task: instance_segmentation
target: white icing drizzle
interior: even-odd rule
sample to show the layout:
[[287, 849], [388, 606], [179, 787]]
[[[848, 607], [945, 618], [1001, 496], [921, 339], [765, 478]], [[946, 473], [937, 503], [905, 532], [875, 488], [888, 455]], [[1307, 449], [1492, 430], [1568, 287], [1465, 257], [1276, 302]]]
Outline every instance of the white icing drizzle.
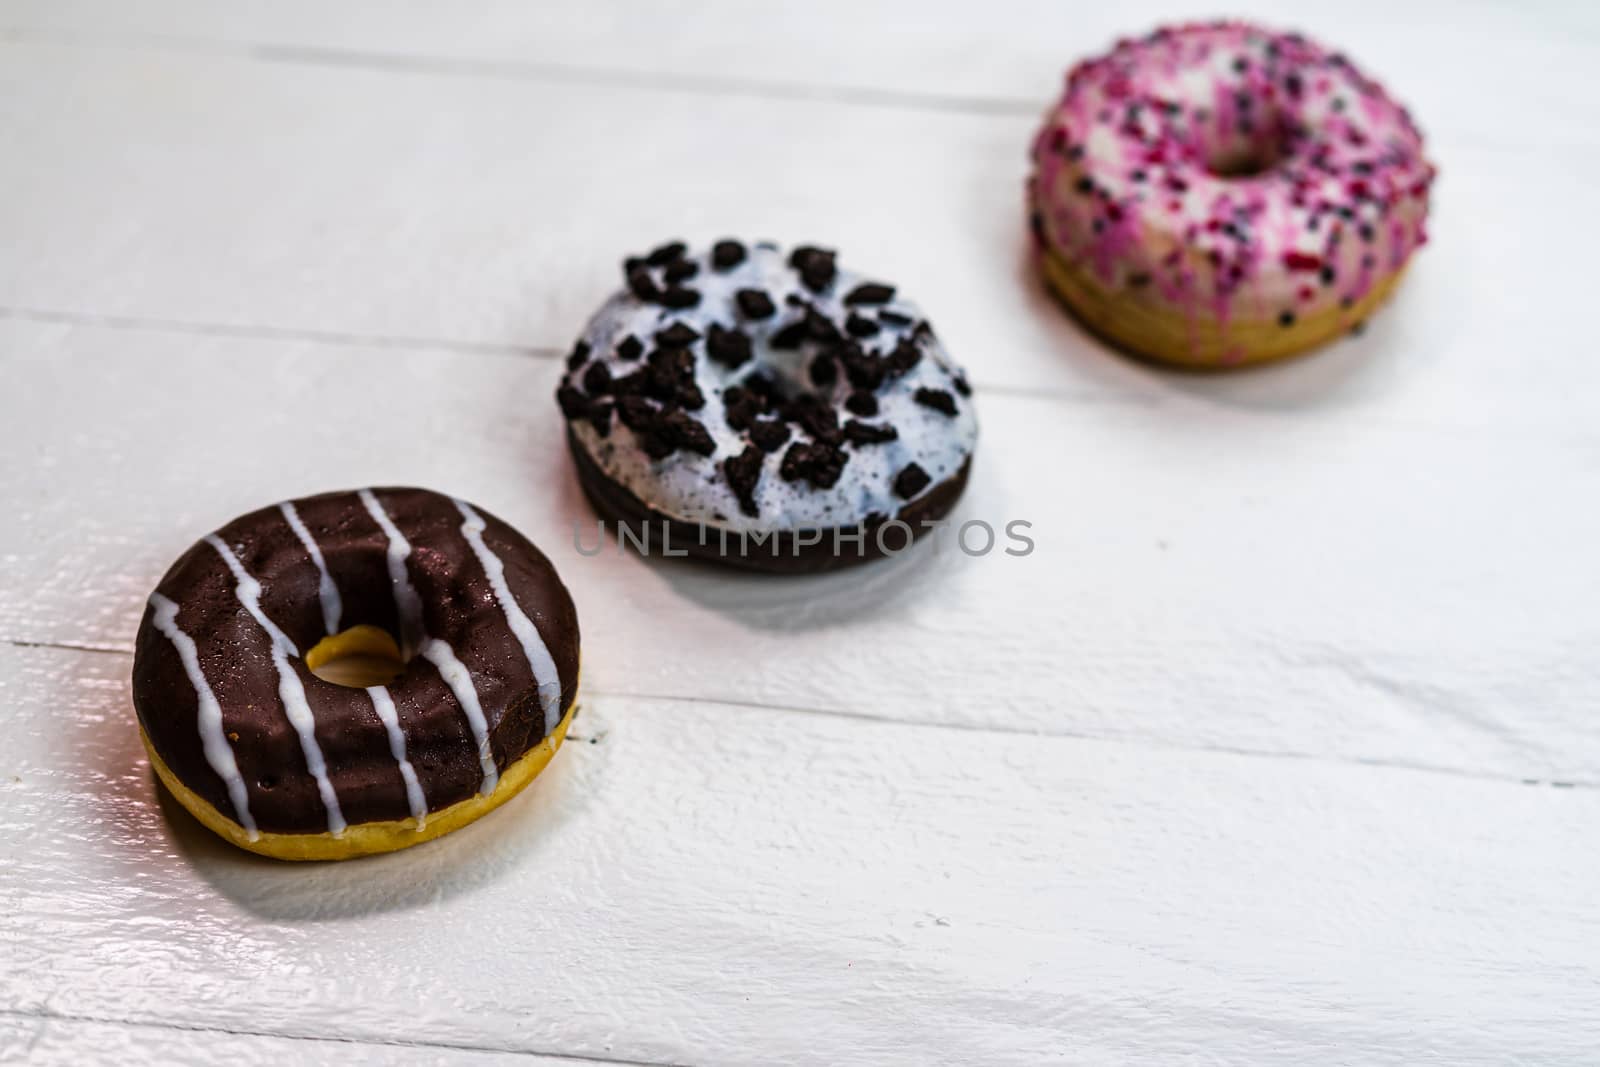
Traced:
[[332, 579], [322, 554], [310, 531], [305, 525], [292, 501], [284, 501], [279, 507], [288, 523], [317, 567], [319, 574], [319, 596], [323, 613], [326, 633], [331, 636], [338, 631], [342, 613], [342, 600], [338, 589]]
[[245, 785], [223, 726], [221, 707], [201, 669], [195, 641], [177, 626], [178, 604], [158, 592], [150, 596], [154, 625], [175, 646], [186, 673], [196, 692], [198, 703], [197, 720], [207, 762], [224, 782], [238, 822], [245, 830], [250, 841], [258, 840], [259, 833], [249, 809]]
[[487, 546], [483, 536], [487, 524], [468, 503], [454, 498], [454, 503], [464, 518], [461, 531], [483, 567], [511, 630], [521, 645], [537, 685], [545, 722], [545, 736], [551, 736], [559, 722], [561, 688], [558, 669], [552, 656], [535, 626], [514, 598], [505, 577], [503, 561]]
[[406, 744], [394, 703], [387, 687], [374, 686], [365, 689], [375, 709], [387, 732], [391, 750], [405, 785], [409, 807], [415, 822], [415, 831], [423, 831], [426, 822], [427, 806], [424, 794], [414, 769], [406, 756]]
[[421, 601], [409, 577], [406, 564], [411, 551], [410, 544], [382, 507], [371, 489], [360, 489], [358, 494], [368, 512], [387, 537], [387, 564], [401, 629], [401, 658], [409, 661], [426, 639]]
[[479, 792], [484, 795], [492, 794], [499, 777], [489, 740], [488, 728], [477, 693], [468, 671], [446, 642], [428, 636], [424, 633], [420, 598], [410, 580], [406, 567], [411, 547], [370, 489], [361, 489], [358, 494], [369, 512], [388, 538], [387, 561], [402, 629], [402, 655], [408, 658], [417, 651], [434, 664], [466, 715], [476, 743], [483, 776]]
[[315, 736], [315, 720], [299, 678], [289, 663], [289, 656], [299, 656], [297, 648], [274, 622], [266, 616], [260, 605], [261, 586], [244, 568], [231, 549], [214, 533], [204, 539], [222, 556], [236, 580], [235, 596], [271, 638], [272, 658], [279, 677], [279, 695], [288, 718], [299, 738], [308, 769], [314, 778], [327, 812], [329, 832], [336, 836], [341, 836], [347, 826], [327, 771], [325, 760]]
[[466, 668], [447, 643], [429, 637], [423, 643], [421, 654], [435, 665], [444, 681], [454, 694], [466, 715], [476, 743], [483, 777], [479, 792], [485, 796], [491, 794], [498, 783], [498, 771], [495, 765], [486, 722], [475, 687]]

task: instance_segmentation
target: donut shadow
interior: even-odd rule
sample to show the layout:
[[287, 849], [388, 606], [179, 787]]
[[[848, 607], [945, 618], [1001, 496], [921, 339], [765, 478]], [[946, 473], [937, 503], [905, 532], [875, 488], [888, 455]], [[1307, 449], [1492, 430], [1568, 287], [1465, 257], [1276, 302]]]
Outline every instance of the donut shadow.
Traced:
[[572, 767], [576, 760], [558, 755], [548, 768], [508, 803], [457, 831], [408, 849], [349, 860], [324, 862], [288, 862], [260, 856], [232, 846], [205, 828], [150, 774], [160, 810], [169, 829], [175, 852], [220, 895], [255, 917], [276, 922], [312, 922], [343, 919], [410, 910], [464, 895], [508, 876], [527, 863], [539, 862], [553, 833], [577, 811], [590, 786], [573, 787], [569, 778], [592, 770]]
[[[1334, 408], [1355, 404], [1378, 393], [1399, 377], [1416, 350], [1405, 343], [1405, 305], [1417, 301], [1413, 293], [1420, 283], [1415, 270], [1397, 286], [1396, 293], [1370, 319], [1345, 334], [1307, 350], [1267, 362], [1215, 368], [1169, 364], [1129, 348], [1095, 329], [1044, 280], [1031, 240], [1023, 240], [1015, 261], [1019, 281], [1028, 291], [1030, 308], [1042, 315], [1052, 315], [1065, 324], [1072, 342], [1062, 347], [1087, 364], [1091, 352], [1099, 365], [1085, 368], [1098, 375], [1115, 373], [1120, 389], [1177, 393], [1226, 407], [1266, 412], [1286, 412]], [[1120, 364], [1121, 370], [1106, 371], [1107, 364]], [[1114, 354], [1117, 360], [1104, 360], [1104, 353]]]
[[604, 773], [604, 761], [594, 757], [595, 745], [569, 744], [519, 796], [463, 829], [411, 849], [347, 861], [299, 863], [270, 859], [236, 848], [208, 830], [165, 789], [150, 766], [138, 733], [126, 667], [131, 661], [118, 656], [122, 685], [106, 687], [106, 703], [71, 720], [67, 753], [77, 766], [93, 768], [92, 787], [78, 791], [74, 799], [85, 805], [113, 862], [128, 869], [130, 881], [148, 876], [151, 866], [186, 868], [230, 902], [254, 916], [274, 921], [311, 922], [405, 910], [468, 893], [544, 858], [550, 838], [578, 812], [597, 784], [572, 782], [574, 775], [588, 779]]
[[[947, 571], [965, 559], [953, 545], [935, 545], [924, 537], [907, 550], [837, 570], [816, 574], [778, 574], [745, 570], [704, 561], [650, 558], [646, 561], [673, 592], [746, 628], [780, 633], [825, 629], [895, 615], [939, 587]], [[950, 519], [959, 524], [958, 514]]]

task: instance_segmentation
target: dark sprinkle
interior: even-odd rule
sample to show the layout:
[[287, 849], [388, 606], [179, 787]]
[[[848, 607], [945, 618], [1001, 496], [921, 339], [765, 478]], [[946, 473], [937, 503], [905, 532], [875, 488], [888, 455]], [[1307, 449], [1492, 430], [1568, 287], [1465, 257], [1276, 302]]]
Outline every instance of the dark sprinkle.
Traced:
[[788, 442], [792, 433], [790, 426], [779, 418], [762, 418], [751, 421], [748, 431], [749, 439], [767, 453], [775, 452]]
[[627, 273], [627, 284], [629, 289], [635, 297], [645, 302], [654, 302], [659, 300], [661, 296], [661, 291], [645, 267], [636, 267]]
[[801, 246], [793, 251], [788, 264], [799, 273], [803, 284], [813, 292], [821, 293], [830, 285], [836, 275], [835, 252], [809, 246]]
[[861, 305], [865, 304], [872, 305], [885, 304], [894, 299], [895, 287], [879, 283], [863, 283], [851, 290], [844, 298], [844, 303], [849, 306]]
[[575, 370], [588, 360], [591, 350], [590, 344], [580, 339], [575, 345], [567, 359], [567, 366], [569, 370]]
[[912, 463], [901, 470], [896, 476], [893, 483], [894, 492], [901, 498], [908, 500], [914, 497], [929, 485], [932, 479], [919, 465]]
[[615, 353], [621, 358], [627, 360], [636, 360], [644, 353], [643, 343], [636, 337], [630, 334], [619, 343]]
[[625, 396], [618, 400], [616, 405], [619, 418], [624, 425], [635, 431], [643, 431], [656, 425], [657, 412], [653, 405], [641, 396]]
[[1078, 193], [1082, 195], [1088, 195], [1092, 193], [1094, 189], [1094, 183], [1089, 177], [1080, 177], [1075, 184], [1075, 188]]
[[846, 321], [846, 330], [851, 336], [860, 337], [870, 337], [879, 332], [880, 326], [876, 320], [851, 312]]
[[632, 373], [614, 378], [612, 391], [617, 397], [644, 395], [649, 391], [651, 374], [646, 370], [641, 369]]
[[856, 419], [851, 419], [844, 424], [843, 431], [846, 440], [855, 445], [882, 443], [895, 440], [898, 436], [897, 430], [892, 425], [877, 425], [866, 423]]
[[889, 370], [889, 361], [864, 352], [858, 345], [851, 344], [843, 347], [840, 353], [845, 364], [847, 377], [855, 388], [865, 390], [875, 390], [881, 386]]
[[1295, 314], [1289, 310], [1283, 310], [1278, 317], [1278, 322], [1280, 326], [1285, 328], [1290, 327], [1295, 323], [1296, 319]]
[[744, 245], [737, 240], [725, 239], [715, 243], [712, 250], [711, 259], [712, 265], [719, 270], [728, 270], [744, 261], [746, 257], [746, 250]]
[[803, 320], [807, 336], [815, 340], [823, 342], [837, 342], [842, 336], [838, 327], [833, 320], [813, 307], [807, 307]]
[[663, 276], [668, 283], [677, 283], [693, 277], [698, 273], [698, 265], [688, 260], [681, 260], [669, 264], [663, 272]]
[[685, 322], [677, 321], [654, 335], [655, 341], [659, 346], [681, 348], [687, 347], [700, 338], [700, 334]]
[[735, 295], [735, 300], [741, 313], [750, 319], [764, 319], [774, 315], [776, 308], [768, 294], [761, 289], [740, 289]]
[[675, 446], [706, 456], [712, 455], [715, 450], [715, 444], [710, 434], [700, 422], [681, 410], [667, 412], [662, 418], [660, 432]]
[[749, 336], [735, 329], [727, 329], [714, 322], [709, 329], [706, 348], [709, 358], [729, 368], [736, 368], [751, 359], [753, 354], [751, 341]]
[[759, 481], [763, 462], [763, 452], [758, 446], [752, 444], [744, 449], [739, 455], [730, 457], [723, 463], [724, 476], [738, 499], [743, 513], [751, 517], [757, 517], [759, 513], [754, 497], [754, 491]]
[[1335, 282], [1336, 274], [1334, 268], [1331, 266], [1324, 266], [1321, 270], [1319, 276], [1323, 285], [1331, 285]]
[[914, 394], [914, 400], [919, 404], [941, 412], [949, 417], [957, 414], [957, 408], [955, 399], [948, 391], [925, 388], [918, 388]]
[[953, 380], [954, 387], [959, 394], [964, 397], [970, 397], [972, 394], [972, 388], [963, 374], [957, 374]]
[[591, 410], [591, 400], [582, 392], [571, 385], [562, 385], [556, 392], [558, 403], [564, 415], [569, 419], [576, 419], [586, 416]]
[[900, 313], [885, 309], [878, 312], [878, 318], [881, 324], [892, 326], [906, 326], [911, 324], [914, 320], [910, 317]]
[[597, 434], [602, 438], [606, 438], [610, 436], [612, 415], [614, 407], [613, 403], [609, 401], [600, 401], [592, 405], [587, 417]]
[[637, 441], [644, 452], [651, 458], [657, 460], [664, 459], [670, 456], [677, 450], [677, 446], [663, 433], [651, 431], [644, 431], [635, 433]]
[[862, 416], [872, 416], [877, 414], [879, 410], [879, 405], [876, 397], [872, 392], [864, 390], [856, 390], [847, 397], [844, 405], [851, 413]]
[[789, 420], [795, 423], [805, 432], [818, 441], [831, 444], [837, 443], [841, 437], [837, 412], [814, 394], [802, 394], [784, 406], [783, 415]]
[[798, 348], [807, 335], [806, 325], [804, 321], [796, 321], [784, 327], [773, 334], [770, 339], [771, 348], [782, 350]]
[[591, 365], [584, 374], [583, 381], [584, 389], [592, 396], [600, 396], [612, 392], [612, 376], [608, 366], [604, 363], [597, 363]]
[[662, 266], [679, 259], [685, 254], [686, 246], [682, 241], [675, 241], [661, 246], [653, 250], [646, 258], [646, 262], [652, 266]]
[[831, 355], [824, 353], [815, 357], [810, 364], [808, 373], [811, 382], [818, 387], [829, 387], [837, 381], [838, 373], [837, 363]]
[[767, 410], [767, 398], [760, 394], [736, 385], [725, 390], [722, 395], [725, 419], [731, 428], [742, 431], [750, 428], [756, 416]]
[[822, 442], [797, 442], [789, 447], [782, 459], [779, 472], [783, 480], [791, 482], [802, 480], [809, 482], [814, 488], [827, 489], [836, 484], [849, 458], [848, 454], [834, 445]]
[[890, 373], [898, 377], [910, 371], [920, 362], [922, 355], [920, 348], [910, 340], [902, 340], [891, 352], [888, 357], [888, 366]]
[[698, 290], [683, 287], [673, 286], [661, 293], [660, 302], [670, 308], [680, 309], [695, 306], [700, 302], [701, 295]]

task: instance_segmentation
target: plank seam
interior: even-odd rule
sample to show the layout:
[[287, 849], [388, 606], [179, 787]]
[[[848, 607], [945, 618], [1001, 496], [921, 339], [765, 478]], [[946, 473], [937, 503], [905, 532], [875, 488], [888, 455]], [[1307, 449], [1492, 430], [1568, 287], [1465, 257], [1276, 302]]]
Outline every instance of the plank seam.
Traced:
[[[1289, 750], [1279, 751], [1220, 745], [1177, 745], [1149, 738], [1115, 736], [1073, 731], [1041, 731], [1003, 726], [893, 718], [837, 708], [809, 707], [710, 697], [652, 694], [631, 691], [587, 688], [584, 695], [600, 698], [702, 704], [727, 708], [807, 715], [884, 725], [1016, 737], [1034, 737], [1107, 744], [1169, 752], [1222, 755], [1258, 759], [1288, 759], [1344, 766], [1438, 775], [1464, 780], [1566, 789], [1588, 789], [1600, 787], [1600, 782], [1583, 779], [1546, 779], [1519, 775], [1470, 770], [1411, 761], [1346, 756], [1338, 757]], [[14, 647], [132, 657], [131, 650], [113, 646], [6, 638], [0, 640]], [[594, 743], [598, 738], [584, 737], [573, 739]]]
[[[287, 341], [311, 344], [425, 352], [438, 351], [477, 355], [513, 356], [545, 360], [565, 359], [566, 349], [539, 345], [503, 344], [393, 335], [375, 335], [312, 329], [159, 318], [0, 305], [0, 319], [54, 325], [82, 326], [95, 329], [162, 332], [247, 340]], [[1061, 403], [1151, 407], [1160, 404], [1159, 397], [1140, 393], [1029, 387], [1025, 385], [996, 384], [973, 380], [973, 389], [983, 394]]]
[[450, 351], [474, 354], [504, 355], [555, 359], [565, 354], [560, 350], [541, 346], [492, 343], [398, 335], [367, 334], [328, 330], [217, 322], [7, 306], [0, 306], [0, 318], [54, 325], [84, 326], [104, 329], [183, 333], [255, 340], [274, 340], [357, 347]]
[[0, 31], [0, 37], [11, 43], [32, 43], [153, 50], [273, 63], [490, 80], [529, 82], [806, 102], [831, 102], [855, 106], [988, 116], [1033, 117], [1043, 112], [1048, 96], [1033, 101], [1001, 96], [967, 96], [855, 85], [827, 85], [802, 81], [725, 77], [529, 61], [477, 59], [296, 44], [237, 42], [172, 34], [98, 32], [13, 26]]
[[193, 1032], [305, 1042], [334, 1043], [373, 1048], [408, 1048], [490, 1053], [565, 1059], [629, 1067], [679, 1067], [675, 1061], [655, 1061], [608, 1057], [589, 1053], [560, 1052], [503, 1046], [421, 1040], [393, 1040], [310, 1034], [230, 1027], [214, 1024], [118, 1018], [43, 1010], [35, 1011], [0, 1008], [0, 1016], [23, 1019], [154, 1029], [178, 1032]]

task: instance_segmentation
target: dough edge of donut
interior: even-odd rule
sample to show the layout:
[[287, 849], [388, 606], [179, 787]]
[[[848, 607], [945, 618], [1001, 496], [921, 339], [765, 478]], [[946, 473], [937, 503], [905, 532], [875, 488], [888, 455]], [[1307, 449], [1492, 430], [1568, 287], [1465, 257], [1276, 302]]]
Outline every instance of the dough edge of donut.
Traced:
[[496, 788], [487, 796], [475, 795], [436, 812], [430, 812], [423, 830], [416, 831], [410, 818], [350, 825], [339, 838], [330, 833], [294, 834], [261, 831], [253, 842], [246, 830], [184, 784], [163, 761], [140, 724], [139, 736], [158, 779], [174, 799], [209, 830], [241, 849], [275, 859], [291, 861], [333, 861], [402, 850], [438, 838], [474, 822], [516, 796], [544, 770], [562, 744], [579, 705], [576, 694], [554, 731], [503, 770]]
[[[1050, 247], [1035, 250], [1040, 270], [1049, 289], [1089, 331], [1129, 354], [1158, 363], [1195, 370], [1220, 370], [1262, 364], [1306, 353], [1340, 336], [1375, 312], [1393, 293], [1409, 263], [1377, 280], [1368, 292], [1348, 308], [1333, 307], [1282, 327], [1276, 320], [1235, 316], [1223, 330], [1208, 314], [1192, 318], [1186, 310], [1150, 308], [1105, 290], [1086, 268], [1070, 266]], [[1237, 358], [1226, 358], [1233, 349], [1242, 352]]]

